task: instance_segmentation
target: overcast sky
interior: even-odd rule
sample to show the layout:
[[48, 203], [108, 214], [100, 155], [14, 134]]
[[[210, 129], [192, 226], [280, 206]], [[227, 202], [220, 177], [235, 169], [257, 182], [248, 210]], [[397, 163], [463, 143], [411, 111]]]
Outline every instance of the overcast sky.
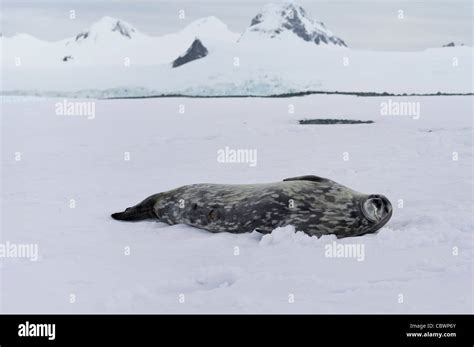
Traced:
[[[265, 3], [272, 2], [277, 3], [282, 1], [240, 0], [196, 0], [192, 1], [132, 0], [52, 0], [42, 1], [2, 0], [1, 23], [1, 32], [8, 37], [19, 32], [31, 34], [41, 39], [54, 41], [75, 35], [105, 15], [120, 18], [130, 23], [143, 33], [154, 35], [159, 35], [176, 31], [198, 18], [214, 15], [227, 24], [232, 31], [239, 32], [243, 31]], [[473, 0], [425, 0], [421, 1], [363, 0], [316, 0], [308, 1], [302, 0], [296, 2], [302, 5], [313, 19], [324, 22], [332, 32], [343, 39], [351, 48], [387, 50], [414, 50], [440, 46], [449, 42], [463, 43], [473, 46]], [[72, 20], [69, 16], [69, 10], [76, 10], [76, 18]], [[180, 9], [185, 11], [186, 19], [182, 20], [178, 16]], [[399, 10], [403, 10], [404, 19], [398, 19]]]

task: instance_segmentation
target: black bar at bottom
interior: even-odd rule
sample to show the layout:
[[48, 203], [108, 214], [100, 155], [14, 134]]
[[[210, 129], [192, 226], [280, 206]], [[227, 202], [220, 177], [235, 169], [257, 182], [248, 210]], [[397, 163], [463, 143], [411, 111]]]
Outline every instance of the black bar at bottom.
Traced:
[[293, 346], [299, 341], [316, 345], [326, 345], [334, 343], [357, 343], [374, 342], [385, 345], [415, 345], [474, 346], [473, 315], [0, 315], [0, 347], [31, 345], [89, 345], [100, 342], [136, 345], [140, 341], [155, 345], [166, 345], [186, 341], [200, 343], [216, 343], [220, 345], [240, 343], [253, 345], [261, 341], [267, 345], [273, 341], [280, 344], [290, 340]]

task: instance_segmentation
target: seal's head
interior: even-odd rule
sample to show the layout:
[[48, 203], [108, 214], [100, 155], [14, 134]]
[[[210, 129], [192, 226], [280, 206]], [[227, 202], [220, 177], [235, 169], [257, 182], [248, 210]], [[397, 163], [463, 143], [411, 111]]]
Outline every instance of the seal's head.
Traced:
[[[284, 179], [284, 182], [299, 184], [298, 187], [293, 186], [291, 191], [296, 191], [299, 186], [298, 194], [303, 197], [308, 202], [305, 208], [311, 211], [307, 219], [302, 221], [300, 225], [308, 234], [312, 235], [321, 236], [327, 234], [334, 234], [338, 238], [358, 236], [376, 232], [388, 222], [392, 215], [392, 206], [389, 200], [385, 196], [378, 194], [365, 194], [351, 189], [331, 180], [317, 176], [310, 175]], [[306, 216], [309, 214], [300, 214]]]
[[363, 233], [371, 233], [375, 232], [385, 225], [388, 222], [392, 215], [392, 206], [389, 200], [383, 195], [373, 194], [361, 199], [360, 202], [360, 208], [362, 213], [365, 218], [369, 221], [367, 230]]

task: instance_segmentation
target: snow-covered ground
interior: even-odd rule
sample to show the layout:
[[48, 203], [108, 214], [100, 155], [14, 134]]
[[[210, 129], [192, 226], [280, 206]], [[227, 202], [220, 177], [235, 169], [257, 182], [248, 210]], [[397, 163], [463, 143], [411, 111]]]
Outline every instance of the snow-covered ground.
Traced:
[[[472, 97], [431, 97], [391, 98], [392, 102], [407, 101], [420, 103], [420, 117], [381, 115], [381, 103], [388, 102], [388, 98], [363, 98], [351, 96], [314, 95], [301, 98], [278, 98], [191, 99], [175, 98], [94, 101], [95, 117], [57, 115], [58, 105], [63, 99], [2, 98], [2, 242], [39, 244], [39, 258], [36, 262], [20, 258], [2, 258], [1, 312], [303, 312], [325, 313], [374, 312], [473, 312], [472, 255], [473, 251], [472, 190]], [[311, 238], [288, 227], [264, 236], [256, 232], [249, 234], [214, 234], [187, 226], [169, 226], [156, 222], [123, 223], [112, 220], [108, 215], [134, 204], [151, 194], [191, 183], [249, 183], [270, 182], [306, 173], [327, 177], [364, 193], [382, 193], [394, 204], [394, 214], [390, 222], [375, 235], [337, 240], [333, 237]], [[257, 149], [257, 166], [217, 162], [217, 151], [227, 146], [232, 149]], [[375, 120], [374, 124], [348, 125], [298, 125], [297, 120], [305, 118], [341, 118]], [[336, 244], [364, 246], [363, 258], [327, 258], [326, 246]]]

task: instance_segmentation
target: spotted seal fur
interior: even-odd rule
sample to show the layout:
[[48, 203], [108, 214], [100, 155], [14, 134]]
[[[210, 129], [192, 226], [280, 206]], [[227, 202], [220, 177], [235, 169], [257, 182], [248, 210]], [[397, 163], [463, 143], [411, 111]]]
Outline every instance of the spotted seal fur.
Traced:
[[264, 184], [233, 185], [223, 184], [198, 184], [188, 185], [150, 196], [138, 204], [122, 212], [111, 214], [114, 219], [124, 221], [137, 221], [147, 219], [155, 219], [168, 224], [186, 224], [213, 232], [245, 233], [256, 230], [263, 233], [269, 233], [276, 228], [292, 224], [298, 230], [317, 237], [334, 233], [338, 238], [362, 235], [375, 232], [388, 222], [392, 214], [392, 205], [385, 196], [377, 194], [369, 195], [357, 192], [331, 180], [316, 176], [310, 175], [285, 179], [281, 182]]

